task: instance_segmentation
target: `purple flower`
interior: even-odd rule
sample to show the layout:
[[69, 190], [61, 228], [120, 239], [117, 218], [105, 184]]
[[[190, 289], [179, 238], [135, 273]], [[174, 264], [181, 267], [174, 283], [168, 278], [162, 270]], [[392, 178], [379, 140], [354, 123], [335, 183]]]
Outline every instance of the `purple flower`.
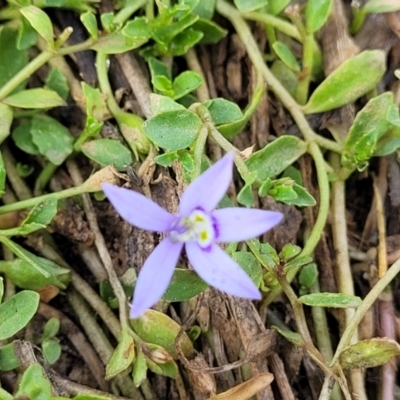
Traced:
[[169, 234], [152, 252], [143, 266], [136, 283], [130, 316], [135, 319], [160, 299], [168, 286], [184, 245], [190, 263], [199, 276], [210, 285], [229, 294], [250, 299], [261, 299], [260, 293], [251, 279], [236, 262], [221, 249], [216, 242], [228, 242], [243, 241], [260, 235], [279, 223], [283, 216], [278, 212], [240, 208], [231, 208], [215, 209], [227, 190], [232, 179], [233, 154], [229, 153], [190, 184], [182, 196], [178, 215], [171, 214], [141, 194], [105, 183], [102, 186], [104, 192], [119, 214], [131, 224], [146, 230], [164, 232]]

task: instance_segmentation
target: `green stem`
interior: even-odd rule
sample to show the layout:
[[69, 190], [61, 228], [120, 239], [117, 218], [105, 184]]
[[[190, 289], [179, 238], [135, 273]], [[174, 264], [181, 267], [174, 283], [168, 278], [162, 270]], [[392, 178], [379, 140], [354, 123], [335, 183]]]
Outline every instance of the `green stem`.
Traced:
[[299, 104], [303, 105], [307, 102], [309, 90], [309, 86], [311, 78], [311, 74], [313, 65], [314, 45], [314, 38], [313, 34], [307, 34], [304, 41], [303, 46], [303, 74], [301, 79], [299, 82], [297, 89], [296, 97]]
[[297, 28], [290, 23], [278, 17], [268, 14], [255, 11], [254, 12], [250, 12], [242, 14], [243, 18], [251, 20], [260, 22], [268, 26], [275, 28], [281, 32], [301, 42], [301, 36]]
[[207, 124], [204, 124], [201, 128], [199, 132], [198, 137], [195, 144], [194, 151], [194, 159], [195, 167], [194, 169], [192, 178], [193, 180], [201, 174], [201, 162], [202, 156], [204, 152], [205, 143], [206, 143], [209, 131], [209, 128]]
[[35, 195], [41, 193], [55, 173], [59, 166], [54, 164], [50, 162], [48, 162], [43, 168], [35, 182], [35, 187], [34, 191]]
[[33, 207], [37, 204], [43, 201], [47, 200], [51, 198], [55, 198], [58, 200], [82, 194], [88, 192], [87, 188], [83, 185], [67, 189], [62, 191], [51, 193], [36, 197], [24, 200], [11, 204], [5, 205], [0, 207], [0, 215], [12, 211], [19, 210]]
[[96, 69], [98, 77], [99, 86], [102, 93], [106, 95], [106, 100], [107, 106], [114, 117], [122, 112], [120, 108], [115, 100], [113, 92], [108, 78], [107, 64], [108, 54], [101, 52], [97, 52], [96, 59]]
[[130, 3], [134, 3], [126, 6], [119, 11], [115, 16], [113, 20], [114, 24], [122, 24], [126, 22], [135, 12], [147, 4], [147, 0], [136, 0], [132, 2], [132, 0], [130, 2]]

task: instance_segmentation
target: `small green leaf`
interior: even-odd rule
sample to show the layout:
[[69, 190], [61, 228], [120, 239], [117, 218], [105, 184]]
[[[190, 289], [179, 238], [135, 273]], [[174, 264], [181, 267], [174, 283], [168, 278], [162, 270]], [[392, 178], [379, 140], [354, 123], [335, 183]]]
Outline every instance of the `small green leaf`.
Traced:
[[87, 157], [103, 166], [113, 165], [118, 171], [126, 171], [127, 167], [133, 163], [132, 154], [127, 147], [117, 140], [111, 139], [96, 139], [98, 140], [93, 140], [82, 145], [81, 150]]
[[364, 340], [349, 346], [339, 355], [339, 363], [343, 369], [364, 368], [370, 368], [386, 364], [393, 358], [400, 355], [400, 347], [397, 341], [386, 338], [374, 338], [372, 339]]
[[246, 161], [246, 163], [250, 171], [256, 171], [259, 179], [264, 180], [269, 177], [273, 177], [284, 171], [288, 166], [292, 164], [307, 151], [307, 146], [303, 141], [293, 136], [286, 135], [278, 138], [260, 150], [251, 155]]
[[[0, 348], [0, 371], [10, 371], [19, 367], [19, 362], [15, 354], [14, 345], [14, 343], [8, 343]], [[3, 399], [1, 395], [0, 393], [0, 398]]]
[[194, 13], [202, 18], [207, 19], [212, 19], [215, 10], [216, 4], [216, 0], [203, 0], [198, 2], [198, 4], [194, 7], [193, 12]]
[[69, 130], [53, 118], [42, 114], [38, 114], [33, 117], [31, 128], [32, 141], [37, 147], [41, 154], [54, 164], [57, 165], [61, 165], [65, 160], [73, 151], [73, 143], [74, 139]]
[[373, 156], [379, 157], [391, 154], [398, 150], [400, 147], [400, 128], [394, 127], [379, 140], [377, 144]]
[[301, 348], [304, 344], [302, 338], [300, 334], [292, 331], [281, 329], [280, 327], [272, 325], [271, 327], [275, 330], [286, 339], [297, 347]]
[[39, 290], [48, 285], [52, 285], [61, 289], [65, 289], [70, 280], [70, 271], [55, 264], [49, 260], [43, 258], [37, 257], [33, 260], [40, 266], [41, 270], [44, 270], [48, 276], [45, 276], [30, 263], [25, 260], [19, 259], [15, 259], [11, 261], [0, 261], [0, 271], [3, 273], [17, 286], [24, 289], [35, 290]]
[[169, 152], [156, 156], [154, 159], [155, 163], [156, 163], [161, 166], [166, 167], [171, 167], [174, 160], [178, 159], [178, 155], [177, 152]]
[[362, 8], [363, 12], [368, 13], [382, 13], [395, 12], [400, 10], [400, 5], [398, 1], [396, 0], [370, 0], [366, 2]]
[[51, 49], [54, 45], [53, 36], [53, 30], [52, 23], [50, 19], [46, 13], [39, 8], [33, 6], [30, 6], [20, 9], [21, 14], [27, 19], [32, 26], [45, 41]]
[[10, 338], [26, 326], [32, 318], [36, 312], [39, 304], [40, 297], [38, 293], [26, 290], [17, 293], [11, 297], [7, 299], [4, 303], [0, 304], [0, 340], [4, 340]]
[[[387, 118], [388, 111], [392, 109], [393, 104], [393, 95], [389, 91], [369, 100], [362, 110], [358, 112], [350, 129], [345, 142], [343, 149], [341, 161], [342, 165], [348, 169], [352, 169], [356, 167], [360, 169], [365, 168], [375, 149], [378, 141], [389, 129], [391, 125]], [[398, 108], [395, 106], [397, 114], [399, 114]], [[396, 122], [395, 116], [390, 117]]]
[[234, 0], [234, 3], [240, 12], [244, 13], [256, 10], [260, 8], [264, 7], [268, 5], [268, 0]]
[[57, 362], [59, 359], [61, 355], [62, 349], [60, 343], [56, 340], [50, 338], [44, 340], [41, 347], [42, 347], [43, 353], [45, 357], [47, 362], [51, 365]]
[[3, 100], [4, 103], [14, 107], [32, 109], [38, 109], [51, 108], [60, 106], [64, 106], [67, 104], [65, 102], [55, 91], [41, 88], [37, 88], [33, 89], [29, 89], [21, 91], [8, 97]]
[[44, 376], [42, 368], [39, 363], [35, 363], [30, 365], [25, 371], [23, 375], [19, 386], [19, 390], [15, 394], [15, 398], [27, 398], [31, 400], [46, 400], [50, 399], [52, 391], [50, 382]]
[[203, 81], [199, 74], [192, 71], [185, 71], [177, 76], [174, 80], [172, 84], [172, 88], [174, 93], [172, 98], [175, 100], [180, 98], [193, 91], [199, 87], [203, 82]]
[[301, 303], [310, 306], [315, 306], [337, 308], [356, 308], [361, 305], [362, 301], [358, 296], [353, 296], [340, 293], [331, 293], [328, 292], [324, 293], [315, 293], [302, 296], [297, 300]]
[[150, 93], [150, 107], [153, 117], [164, 112], [170, 111], [181, 110], [186, 110], [185, 107], [171, 99], [170, 97], [160, 95], [152, 93], [151, 95]]
[[[0, 87], [2, 87], [20, 71], [28, 62], [28, 54], [26, 50], [19, 50], [17, 47], [17, 38], [18, 34], [17, 30], [7, 26], [8, 25], [3, 25], [0, 31]], [[21, 90], [25, 85], [25, 81], [17, 87], [13, 93]]]
[[288, 203], [286, 204], [294, 205], [300, 207], [309, 207], [314, 206], [316, 205], [316, 201], [314, 197], [302, 186], [301, 186], [296, 183], [293, 184], [293, 189], [297, 196], [295, 199]]
[[46, 323], [44, 329], [43, 338], [46, 338], [44, 339], [55, 337], [58, 333], [60, 329], [60, 321], [59, 319], [55, 317], [51, 317]]
[[261, 84], [254, 92], [249, 103], [244, 111], [243, 117], [233, 122], [227, 124], [219, 125], [218, 130], [228, 139], [232, 139], [243, 130], [249, 120], [253, 114], [256, 110], [265, 92], [265, 85]]
[[148, 39], [140, 38], [136, 39], [125, 36], [121, 32], [117, 32], [101, 36], [91, 47], [91, 49], [102, 52], [108, 54], [117, 54], [124, 53], [139, 47], [146, 43]]
[[[165, 314], [151, 309], [149, 309], [139, 318], [130, 320], [130, 323], [138, 335], [146, 342], [156, 344], [162, 347], [176, 359], [177, 355], [175, 349], [175, 339], [180, 330], [180, 325]], [[187, 357], [194, 353], [193, 345], [186, 333], [184, 333], [180, 342], [182, 351]]]
[[12, 133], [12, 138], [18, 148], [25, 152], [29, 154], [36, 155], [40, 154], [39, 150], [33, 142], [31, 132], [31, 128], [32, 124], [30, 119], [22, 122], [19, 126], [14, 129]]
[[135, 346], [134, 341], [132, 337], [126, 330], [122, 330], [120, 340], [109, 361], [106, 366], [106, 374], [105, 379], [108, 380], [114, 377], [120, 373], [124, 371], [133, 363], [135, 356]]
[[244, 251], [240, 251], [232, 254], [232, 257], [242, 268], [250, 277], [253, 281], [258, 288], [261, 284], [263, 272], [260, 264], [252, 253]]
[[194, 29], [190, 28], [180, 33], [174, 37], [170, 44], [168, 54], [172, 56], [182, 56], [186, 54], [189, 50], [202, 40], [203, 36], [203, 33]]
[[57, 206], [58, 200], [54, 197], [43, 201], [35, 205], [31, 210], [28, 215], [22, 223], [21, 226], [25, 226], [30, 224], [35, 223], [39, 224], [45, 227], [49, 224], [57, 212]]
[[13, 112], [12, 108], [5, 104], [1, 103], [0, 104], [0, 144], [9, 136], [10, 132], [11, 125], [13, 120]]
[[151, 36], [151, 28], [149, 23], [146, 17], [136, 17], [127, 23], [122, 30], [122, 34], [128, 37], [136, 39], [143, 39], [147, 41]]
[[285, 65], [287, 65], [291, 70], [296, 71], [300, 71], [300, 68], [299, 64], [296, 59], [289, 47], [282, 42], [278, 41], [275, 41], [272, 46], [275, 52]]
[[280, 257], [282, 261], [286, 262], [292, 259], [297, 256], [301, 252], [301, 248], [299, 246], [295, 245], [289, 243], [284, 245], [280, 253], [279, 252], [279, 257]]
[[234, 103], [223, 98], [214, 98], [216, 99], [209, 100], [203, 103], [205, 107], [209, 110], [211, 117], [215, 125], [229, 124], [235, 121], [239, 120], [243, 118], [243, 114], [240, 108]]
[[197, 115], [187, 110], [179, 110], [175, 111], [170, 111], [159, 114], [143, 123], [143, 129], [146, 135], [158, 146], [164, 149], [173, 150], [177, 150], [186, 148], [192, 144], [196, 139], [201, 126], [201, 120]]
[[[139, 387], [144, 380], [146, 379], [147, 375], [147, 369], [146, 358], [143, 353], [143, 352], [140, 351], [137, 355], [136, 359], [134, 361], [133, 376], [133, 380], [135, 387]], [[0, 352], [0, 356], [1, 358], [1, 354]]]
[[80, 19], [82, 23], [85, 27], [87, 31], [88, 31], [91, 37], [96, 40], [98, 39], [98, 28], [96, 19], [95, 15], [92, 12], [88, 11], [80, 15]]
[[226, 36], [228, 32], [226, 29], [224, 29], [213, 21], [211, 20], [201, 18], [195, 22], [192, 26], [194, 30], [202, 33], [203, 35], [199, 43], [204, 44], [216, 44]]
[[317, 266], [315, 263], [311, 263], [304, 266], [303, 267], [300, 272], [298, 278], [300, 285], [305, 286], [303, 287], [309, 288], [315, 283], [317, 278], [318, 278], [318, 271]]
[[319, 30], [325, 23], [329, 17], [332, 3], [332, 0], [308, 0], [306, 8], [306, 29], [308, 33], [313, 33]]
[[289, 0], [269, 0], [267, 5], [266, 7], [266, 11], [267, 13], [275, 16], [282, 12], [288, 5], [291, 1]]
[[380, 50], [373, 50], [369, 51], [364, 51], [354, 57], [347, 60], [343, 63], [324, 80], [315, 90], [312, 94], [308, 102], [303, 109], [306, 114], [317, 113], [334, 109], [350, 103], [362, 96], [375, 87], [382, 77], [386, 69], [385, 53]]
[[84, 96], [86, 108], [86, 112], [87, 116], [90, 116], [99, 121], [102, 121], [104, 117], [108, 112], [106, 103], [102, 94], [98, 88], [94, 88], [82, 81], [82, 88]]
[[21, 19], [21, 23], [18, 32], [17, 45], [17, 49], [20, 50], [26, 50], [35, 45], [38, 37], [38, 33], [37, 32], [32, 26], [26, 18], [22, 16]]
[[59, 69], [55, 68], [51, 68], [50, 72], [46, 78], [45, 84], [45, 88], [51, 90], [55, 92], [64, 100], [66, 100], [68, 96], [69, 91], [69, 87], [66, 78]]
[[186, 269], [182, 269], [176, 268], [174, 274], [170, 283], [166, 291], [163, 296], [163, 299], [170, 302], [177, 302], [186, 301], [194, 297], [204, 291], [208, 286], [195, 272]]
[[[167, 25], [161, 26], [160, 28], [156, 28], [153, 32], [152, 36], [154, 40], [162, 44], [168, 44], [180, 33], [184, 31], [196, 22], [200, 18], [196, 15], [191, 13], [185, 16], [174, 23]], [[184, 32], [187, 33], [188, 31]]]
[[243, 205], [249, 208], [253, 206], [254, 206], [254, 196], [252, 186], [252, 184], [245, 184], [239, 192], [237, 196], [237, 199], [238, 203]]

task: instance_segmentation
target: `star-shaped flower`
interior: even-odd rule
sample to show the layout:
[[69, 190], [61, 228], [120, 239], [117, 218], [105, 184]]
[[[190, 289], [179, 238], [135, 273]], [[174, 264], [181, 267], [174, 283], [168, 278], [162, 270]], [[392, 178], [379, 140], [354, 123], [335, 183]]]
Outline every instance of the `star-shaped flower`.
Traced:
[[199, 276], [208, 284], [228, 294], [250, 299], [260, 299], [261, 295], [255, 284], [242, 268], [221, 249], [217, 243], [244, 241], [258, 236], [272, 228], [282, 220], [283, 215], [278, 212], [235, 207], [229, 208], [215, 209], [227, 190], [232, 179], [233, 153], [229, 153], [191, 183], [181, 197], [178, 216], [171, 214], [141, 194], [106, 183], [102, 184], [102, 189], [119, 214], [130, 224], [146, 230], [168, 233], [167, 237], [157, 246], [147, 259], [141, 270], [135, 287], [130, 316], [135, 319], [158, 301], [166, 291], [183, 248], [184, 246], [190, 263]]

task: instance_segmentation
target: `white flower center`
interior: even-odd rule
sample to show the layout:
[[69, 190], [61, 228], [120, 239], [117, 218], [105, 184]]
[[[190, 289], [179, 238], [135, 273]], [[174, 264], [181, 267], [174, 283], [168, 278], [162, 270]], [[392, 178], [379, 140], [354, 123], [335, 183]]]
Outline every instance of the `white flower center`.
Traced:
[[180, 242], [197, 241], [202, 248], [208, 247], [215, 239], [215, 232], [212, 221], [209, 215], [208, 215], [201, 210], [195, 210], [187, 217], [182, 217], [177, 225], [170, 233], [171, 241]]

